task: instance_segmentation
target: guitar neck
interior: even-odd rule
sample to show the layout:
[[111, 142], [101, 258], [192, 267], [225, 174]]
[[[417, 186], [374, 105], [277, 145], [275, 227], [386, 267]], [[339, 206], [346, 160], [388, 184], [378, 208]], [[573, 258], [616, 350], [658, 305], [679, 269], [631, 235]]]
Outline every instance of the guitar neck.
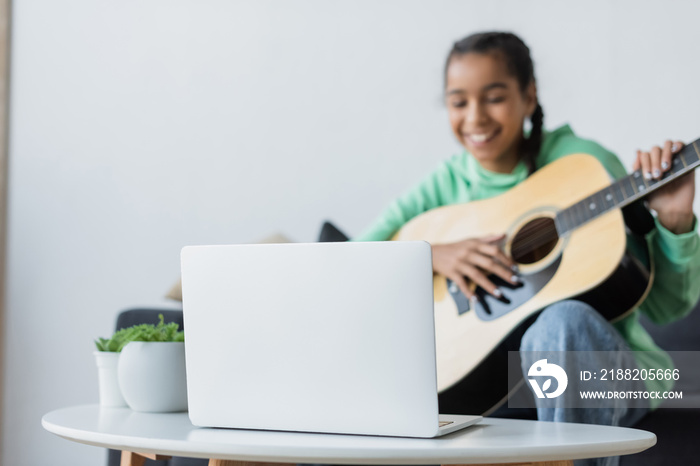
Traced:
[[562, 236], [585, 224], [603, 214], [613, 209], [621, 208], [649, 194], [655, 190], [678, 178], [700, 166], [700, 138], [684, 147], [682, 151], [674, 156], [671, 168], [659, 179], [646, 179], [640, 169], [561, 211], [556, 215], [555, 222], [558, 233]]

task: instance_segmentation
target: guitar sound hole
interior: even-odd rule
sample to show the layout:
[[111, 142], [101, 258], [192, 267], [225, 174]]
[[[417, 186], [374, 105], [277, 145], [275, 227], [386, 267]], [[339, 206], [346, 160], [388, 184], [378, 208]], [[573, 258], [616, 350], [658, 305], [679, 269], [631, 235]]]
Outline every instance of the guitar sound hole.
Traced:
[[511, 256], [516, 263], [525, 264], [531, 264], [539, 261], [546, 257], [555, 247], [559, 239], [553, 218], [548, 217], [541, 217], [532, 220], [524, 225], [515, 235], [511, 244]]

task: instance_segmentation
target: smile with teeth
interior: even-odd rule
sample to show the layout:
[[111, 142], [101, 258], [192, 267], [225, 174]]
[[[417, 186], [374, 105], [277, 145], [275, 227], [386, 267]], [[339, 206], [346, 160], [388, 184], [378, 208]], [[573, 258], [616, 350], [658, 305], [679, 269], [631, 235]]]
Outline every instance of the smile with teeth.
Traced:
[[499, 130], [497, 130], [487, 133], [477, 133], [465, 134], [466, 138], [470, 140], [473, 143], [478, 145], [483, 144], [489, 141], [494, 138], [497, 134]]

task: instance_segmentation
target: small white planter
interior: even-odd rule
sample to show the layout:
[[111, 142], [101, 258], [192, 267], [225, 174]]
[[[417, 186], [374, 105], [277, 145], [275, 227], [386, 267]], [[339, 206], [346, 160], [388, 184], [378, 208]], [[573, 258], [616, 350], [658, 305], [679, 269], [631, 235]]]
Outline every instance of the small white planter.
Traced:
[[118, 381], [118, 364], [120, 357], [120, 353], [112, 352], [95, 351], [94, 353], [98, 369], [98, 377], [100, 406], [105, 407], [124, 407], [128, 405], [122, 396]]
[[130, 342], [122, 350], [118, 366], [118, 377], [122, 395], [131, 409], [141, 412], [175, 412], [187, 410], [187, 399], [184, 343], [160, 342]]

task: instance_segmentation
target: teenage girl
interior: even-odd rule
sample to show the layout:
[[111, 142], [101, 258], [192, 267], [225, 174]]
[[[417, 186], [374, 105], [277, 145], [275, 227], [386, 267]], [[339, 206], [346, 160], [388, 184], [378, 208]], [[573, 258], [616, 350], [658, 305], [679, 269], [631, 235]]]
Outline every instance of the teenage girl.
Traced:
[[[543, 111], [538, 101], [536, 81], [529, 49], [520, 38], [510, 33], [488, 32], [471, 35], [455, 43], [446, 60], [444, 90], [450, 125], [455, 136], [465, 150], [443, 163], [419, 184], [392, 203], [366, 231], [354, 239], [368, 241], [388, 240], [401, 227], [413, 217], [434, 207], [488, 198], [503, 193], [543, 166], [568, 154], [587, 153], [596, 156], [614, 178], [627, 174], [618, 158], [595, 142], [577, 137], [567, 125], [549, 132], [543, 129]], [[522, 366], [525, 371], [535, 362], [522, 355], [534, 351], [655, 351], [651, 353], [638, 353], [625, 365], [642, 369], [672, 369], [670, 358], [657, 347], [638, 321], [639, 312], [646, 313], [654, 322], [663, 323], [680, 318], [689, 312], [700, 296], [700, 243], [692, 207], [694, 195], [694, 177], [691, 173], [650, 194], [647, 199], [648, 205], [655, 213], [655, 228], [647, 237], [655, 257], [656, 277], [649, 295], [636, 311], [612, 326], [587, 304], [573, 300], [563, 301], [547, 307], [525, 333], [521, 345]], [[466, 238], [452, 244], [432, 244], [434, 271], [452, 280], [468, 298], [474, 297], [468, 285], [471, 281], [498, 298], [502, 292], [487, 277], [492, 274], [516, 284], [518, 277], [514, 262], [497, 247], [502, 235], [482, 238]], [[630, 426], [660, 401], [622, 401], [612, 409], [567, 409], [564, 401], [554, 407], [545, 407], [536, 399], [538, 419]], [[633, 169], [641, 169], [647, 178], [659, 178], [670, 166], [672, 155], [683, 147], [682, 142], [667, 142], [648, 151], [638, 151]], [[649, 390], [669, 390], [673, 382], [653, 381], [646, 384]], [[615, 389], [645, 389], [623, 383]], [[602, 361], [589, 361], [590, 367], [604, 367]], [[615, 457], [594, 464], [617, 464]], [[532, 127], [528, 134], [523, 131], [526, 122]]]

